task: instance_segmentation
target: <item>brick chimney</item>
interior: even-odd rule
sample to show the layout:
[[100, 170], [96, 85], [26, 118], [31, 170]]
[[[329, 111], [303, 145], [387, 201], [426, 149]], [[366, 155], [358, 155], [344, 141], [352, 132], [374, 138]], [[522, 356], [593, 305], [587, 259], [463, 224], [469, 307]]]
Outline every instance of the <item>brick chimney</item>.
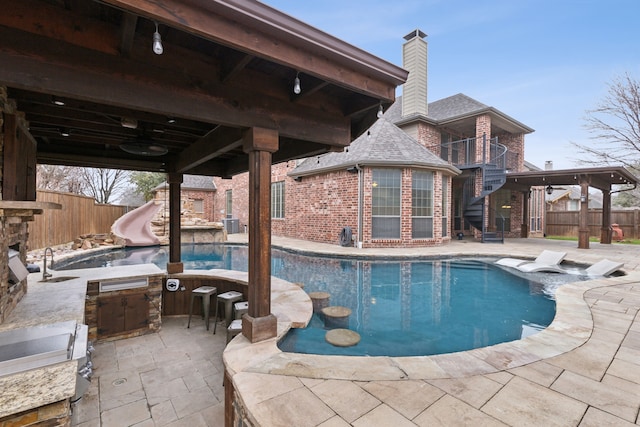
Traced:
[[409, 71], [408, 79], [403, 86], [402, 101], [402, 116], [421, 115], [427, 116], [428, 112], [427, 89], [427, 43], [425, 39], [427, 35], [420, 30], [416, 29], [404, 37], [406, 41], [403, 47], [403, 68]]

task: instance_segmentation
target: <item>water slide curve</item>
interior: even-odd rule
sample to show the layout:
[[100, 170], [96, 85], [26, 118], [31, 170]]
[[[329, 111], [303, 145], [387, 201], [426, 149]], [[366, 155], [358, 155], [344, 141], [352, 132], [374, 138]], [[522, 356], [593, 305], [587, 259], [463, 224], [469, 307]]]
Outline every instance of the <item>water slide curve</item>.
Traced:
[[123, 241], [124, 246], [147, 246], [160, 245], [160, 239], [151, 231], [151, 221], [162, 205], [156, 204], [153, 200], [127, 213], [116, 220], [112, 226], [111, 230], [116, 239]]

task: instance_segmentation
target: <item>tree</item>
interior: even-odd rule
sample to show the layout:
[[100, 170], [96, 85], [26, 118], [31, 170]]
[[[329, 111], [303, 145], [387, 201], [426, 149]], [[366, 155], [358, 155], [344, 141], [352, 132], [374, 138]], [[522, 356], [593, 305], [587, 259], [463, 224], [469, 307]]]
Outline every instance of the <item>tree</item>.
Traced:
[[578, 159], [583, 163], [600, 166], [613, 164], [622, 165], [633, 170], [640, 162], [640, 82], [627, 73], [623, 76], [617, 77], [608, 86], [608, 93], [595, 109], [587, 111], [585, 128], [594, 135], [590, 138], [594, 141], [592, 145], [573, 143], [586, 158]]
[[85, 187], [84, 182], [81, 178], [80, 168], [68, 166], [53, 165], [37, 164], [36, 183], [37, 189], [71, 193], [76, 194], [84, 194]]
[[153, 197], [153, 189], [155, 188], [166, 180], [166, 176], [164, 173], [142, 172], [132, 172], [130, 176], [130, 181], [134, 186], [139, 193], [143, 195], [145, 201], [150, 201]]
[[[608, 92], [595, 109], [587, 111], [585, 128], [592, 134], [593, 145], [588, 145], [573, 143], [581, 155], [579, 159], [581, 163], [597, 166], [608, 165], [623, 165], [633, 174], [638, 176], [640, 161], [640, 82], [627, 73], [614, 79], [608, 86]], [[616, 193], [612, 200], [613, 204], [624, 207], [638, 206], [640, 199], [640, 189], [632, 189], [621, 186], [622, 191]]]
[[120, 195], [127, 188], [129, 172], [124, 170], [107, 169], [99, 168], [81, 168], [81, 176], [86, 185], [85, 194], [94, 198], [97, 203], [107, 204]]

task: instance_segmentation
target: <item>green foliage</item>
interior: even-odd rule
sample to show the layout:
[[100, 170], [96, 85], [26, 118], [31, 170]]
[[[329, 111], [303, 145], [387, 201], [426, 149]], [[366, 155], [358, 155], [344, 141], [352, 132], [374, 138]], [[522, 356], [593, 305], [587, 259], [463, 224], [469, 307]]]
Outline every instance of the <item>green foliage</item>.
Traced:
[[130, 176], [130, 181], [138, 193], [143, 195], [146, 202], [153, 198], [153, 189], [166, 180], [166, 177], [164, 173], [145, 172], [132, 172]]

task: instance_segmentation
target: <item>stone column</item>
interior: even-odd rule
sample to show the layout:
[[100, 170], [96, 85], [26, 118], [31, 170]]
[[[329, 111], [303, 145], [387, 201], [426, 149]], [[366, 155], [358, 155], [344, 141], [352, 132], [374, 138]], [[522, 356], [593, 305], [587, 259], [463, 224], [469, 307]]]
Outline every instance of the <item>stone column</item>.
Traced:
[[183, 180], [183, 175], [179, 173], [168, 173], [169, 195], [169, 213], [170, 217], [169, 228], [169, 237], [170, 245], [169, 262], [167, 265], [167, 272], [170, 274], [181, 273], [185, 270], [181, 259], [181, 184]]
[[277, 333], [277, 318], [270, 312], [271, 294], [271, 187], [271, 167], [272, 155], [278, 148], [278, 134], [276, 130], [260, 128], [250, 128], [243, 137], [243, 149], [249, 156], [249, 211], [248, 290], [249, 310], [242, 320], [242, 334], [253, 343], [275, 337]]

